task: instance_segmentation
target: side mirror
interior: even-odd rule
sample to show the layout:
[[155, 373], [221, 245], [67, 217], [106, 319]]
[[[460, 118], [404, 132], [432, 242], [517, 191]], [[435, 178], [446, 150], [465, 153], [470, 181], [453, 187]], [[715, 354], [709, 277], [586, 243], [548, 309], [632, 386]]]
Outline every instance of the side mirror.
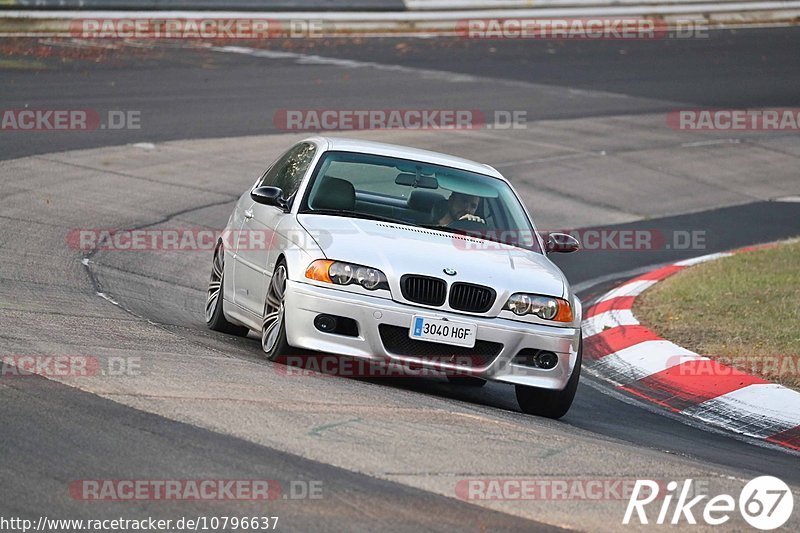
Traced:
[[580, 246], [579, 241], [574, 237], [570, 235], [562, 233], [549, 233], [547, 240], [546, 249], [547, 253], [571, 253], [579, 250]]
[[256, 187], [251, 191], [250, 196], [255, 202], [260, 204], [278, 207], [282, 209], [286, 209], [287, 204], [283, 197], [283, 192], [281, 188], [268, 186]]

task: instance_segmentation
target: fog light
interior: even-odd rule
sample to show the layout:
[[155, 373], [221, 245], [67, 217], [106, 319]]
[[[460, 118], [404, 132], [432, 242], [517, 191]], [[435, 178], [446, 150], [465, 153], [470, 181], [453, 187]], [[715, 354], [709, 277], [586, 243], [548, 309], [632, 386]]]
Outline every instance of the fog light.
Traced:
[[540, 351], [535, 357], [535, 362], [538, 367], [544, 369], [551, 369], [555, 367], [558, 363], [558, 357], [555, 353], [546, 351]]
[[314, 325], [317, 330], [328, 333], [335, 331], [337, 326], [337, 322], [336, 318], [330, 315], [321, 314], [314, 318]]

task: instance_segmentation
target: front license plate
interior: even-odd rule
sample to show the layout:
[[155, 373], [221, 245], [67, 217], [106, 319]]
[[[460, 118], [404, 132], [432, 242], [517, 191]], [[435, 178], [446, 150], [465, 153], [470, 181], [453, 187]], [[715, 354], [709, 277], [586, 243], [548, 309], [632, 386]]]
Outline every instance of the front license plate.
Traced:
[[472, 324], [419, 316], [413, 316], [411, 326], [409, 333], [409, 337], [413, 339], [423, 340], [442, 343], [471, 348], [475, 345], [476, 340], [477, 324]]

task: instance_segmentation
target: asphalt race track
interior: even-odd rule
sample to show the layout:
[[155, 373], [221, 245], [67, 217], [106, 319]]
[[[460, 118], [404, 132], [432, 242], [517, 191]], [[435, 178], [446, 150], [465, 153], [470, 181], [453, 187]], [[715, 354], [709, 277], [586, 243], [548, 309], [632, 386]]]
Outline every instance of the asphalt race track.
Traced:
[[[456, 486], [468, 479], [696, 479], [713, 494], [738, 494], [745, 481], [762, 474], [779, 476], [800, 497], [799, 455], [730, 435], [713, 432], [614, 392], [602, 382], [584, 373], [573, 408], [560, 422], [520, 414], [512, 387], [490, 384], [481, 389], [460, 388], [440, 379], [295, 376], [262, 358], [258, 339], [229, 337], [207, 330], [202, 317], [211, 251], [80, 251], [68, 236], [75, 229], [222, 229], [234, 202], [277, 155], [306, 132], [279, 132], [272, 117], [284, 109], [465, 109], [526, 111], [527, 123], [520, 129], [489, 128], [469, 131], [364, 131], [345, 135], [434, 149], [493, 164], [511, 179], [543, 229], [574, 228], [645, 231], [663, 238], [654, 250], [625, 250], [607, 246], [556, 259], [585, 302], [646, 267], [695, 256], [800, 235], [800, 162], [798, 132], [683, 132], [668, 128], [665, 114], [674, 109], [704, 107], [800, 107], [798, 27], [712, 32], [708, 40], [618, 43], [466, 42], [457, 40], [389, 39], [285, 43], [284, 55], [248, 48], [199, 49], [186, 44], [115, 45], [101, 50], [97, 42], [49, 43], [50, 54], [15, 56], [0, 69], [3, 108], [133, 110], [141, 114], [141, 129], [85, 132], [0, 132], [0, 355], [90, 355], [106, 370], [123, 362], [130, 371], [64, 378], [0, 377], [3, 500], [0, 515], [34, 518], [279, 516], [281, 530], [384, 531], [619, 530], [627, 500], [464, 500]], [[86, 479], [275, 479], [287, 495], [267, 503], [240, 501], [83, 501], [70, 494], [70, 484]], [[308, 483], [321, 487], [321, 498], [303, 497]], [[702, 238], [685, 247], [682, 237], [693, 232]], [[785, 528], [798, 530], [797, 511]], [[730, 526], [746, 526], [738, 515]]]
[[[800, 27], [710, 32], [708, 39], [638, 41], [544, 42], [447, 39], [362, 39], [355, 43], [331, 38], [286, 43], [286, 51], [336, 60], [355, 60], [393, 66], [394, 71], [355, 68], [332, 61], [264, 58], [160, 47], [156, 52], [128, 47], [118, 51], [101, 42], [84, 41], [81, 54], [69, 43], [51, 43], [34, 48], [26, 44], [6, 45], [4, 52], [27, 50], [16, 69], [4, 70], [0, 82], [5, 107], [24, 108], [26, 104], [47, 108], [131, 109], [141, 112], [143, 129], [87, 132], [81, 135], [2, 135], [1, 159], [54, 151], [81, 148], [136, 142], [256, 135], [275, 130], [272, 121], [275, 110], [312, 108], [379, 109], [395, 105], [433, 109], [446, 103], [448, 108], [526, 110], [530, 120], [667, 112], [685, 103], [696, 107], [797, 106], [799, 101], [800, 59], [795, 51]], [[481, 85], [465, 82], [455, 91], [439, 77], [399, 70], [397, 66], [517, 82]], [[280, 43], [266, 42], [257, 46], [284, 51]], [[19, 68], [38, 62], [51, 69]]]

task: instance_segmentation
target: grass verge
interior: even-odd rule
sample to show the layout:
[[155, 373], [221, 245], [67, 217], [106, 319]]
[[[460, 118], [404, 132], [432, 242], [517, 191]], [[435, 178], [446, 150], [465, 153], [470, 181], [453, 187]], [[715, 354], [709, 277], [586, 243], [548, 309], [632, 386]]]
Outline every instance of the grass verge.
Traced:
[[771, 248], [739, 254], [688, 268], [655, 285], [635, 301], [634, 314], [640, 322], [662, 337], [699, 354], [715, 358], [721, 362], [795, 389], [800, 390], [800, 242], [793, 241]]

